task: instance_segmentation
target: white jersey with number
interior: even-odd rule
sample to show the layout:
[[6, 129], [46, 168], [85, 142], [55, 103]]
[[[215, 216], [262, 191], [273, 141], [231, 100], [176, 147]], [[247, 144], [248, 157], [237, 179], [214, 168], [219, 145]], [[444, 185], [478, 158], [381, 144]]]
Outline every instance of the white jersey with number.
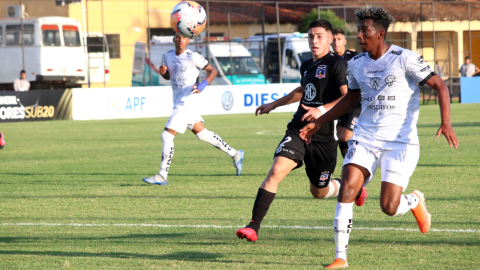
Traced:
[[167, 69], [170, 75], [170, 81], [173, 92], [173, 98], [174, 106], [176, 106], [184, 104], [192, 93], [193, 87], [196, 83], [197, 78], [199, 74], [199, 69], [204, 69], [210, 63], [201, 55], [188, 49], [187, 49], [179, 55], [175, 55], [175, 50], [168, 51], [163, 55], [162, 64], [167, 66]]
[[417, 83], [422, 85], [435, 74], [429, 65], [425, 63], [422, 57], [411, 51], [392, 44], [388, 51], [377, 60], [372, 60], [366, 52], [358, 55], [349, 61], [347, 72], [349, 89], [354, 91], [360, 89], [361, 95], [362, 111], [354, 131], [354, 139], [363, 137], [386, 142], [414, 144], [419, 144], [416, 126], [419, 114], [419, 90]]

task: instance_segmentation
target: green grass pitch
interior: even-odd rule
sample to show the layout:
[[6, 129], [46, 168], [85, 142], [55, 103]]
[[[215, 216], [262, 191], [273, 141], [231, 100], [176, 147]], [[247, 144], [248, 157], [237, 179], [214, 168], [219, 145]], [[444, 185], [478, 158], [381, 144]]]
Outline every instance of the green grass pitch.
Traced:
[[[263, 224], [257, 244], [236, 238], [236, 229], [248, 223], [256, 193], [272, 162], [272, 157], [292, 113], [278, 113], [257, 117], [249, 115], [205, 116], [205, 125], [234, 147], [245, 151], [243, 176], [237, 177], [230, 158], [210, 145], [200, 141], [188, 131], [175, 139], [175, 153], [167, 187], [148, 186], [140, 180], [158, 172], [161, 154], [161, 133], [167, 118], [101, 121], [58, 121], [0, 124], [0, 130], [5, 134], [7, 145], [0, 153], [0, 205], [1, 209], [0, 242], [0, 269], [317, 269], [330, 264], [335, 256], [332, 223], [336, 200], [316, 200], [309, 193], [309, 184], [303, 168], [293, 172], [281, 183], [277, 195]], [[379, 204], [379, 175], [367, 187], [369, 197], [364, 207], [354, 207], [354, 227], [350, 238], [348, 258], [351, 269], [480, 269], [480, 154], [480, 105], [452, 104], [452, 122], [460, 141], [460, 150], [449, 148], [445, 139], [435, 137], [440, 120], [438, 106], [421, 106], [418, 128], [421, 144], [421, 157], [406, 192], [418, 189], [425, 193], [427, 206], [432, 214], [432, 232], [421, 234], [411, 213], [398, 217], [389, 217], [382, 213]], [[340, 157], [335, 175], [339, 176], [342, 162]], [[298, 225], [305, 228], [287, 228]]]

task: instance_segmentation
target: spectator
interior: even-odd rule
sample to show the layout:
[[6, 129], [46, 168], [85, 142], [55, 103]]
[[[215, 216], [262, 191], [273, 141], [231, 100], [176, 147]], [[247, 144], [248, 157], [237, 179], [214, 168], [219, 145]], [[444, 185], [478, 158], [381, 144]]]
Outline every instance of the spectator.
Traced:
[[440, 78], [443, 78], [444, 74], [443, 73], [443, 68], [439, 65], [438, 61], [435, 61], [434, 70]]
[[465, 63], [463, 64], [462, 65], [459, 71], [460, 71], [462, 77], [471, 77], [476, 73], [480, 72], [480, 69], [477, 67], [472, 63], [471, 64], [471, 60], [469, 56], [468, 56], [466, 57], [465, 58]]
[[26, 80], [26, 72], [25, 70], [21, 70], [20, 74], [20, 78], [15, 79], [14, 84], [14, 90], [17, 91], [28, 91], [30, 87], [30, 83]]

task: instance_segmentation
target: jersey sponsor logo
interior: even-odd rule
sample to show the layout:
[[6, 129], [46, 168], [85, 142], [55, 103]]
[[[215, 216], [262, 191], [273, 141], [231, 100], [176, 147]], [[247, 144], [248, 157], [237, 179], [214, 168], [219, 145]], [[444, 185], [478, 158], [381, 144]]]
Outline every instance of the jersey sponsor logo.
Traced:
[[391, 54], [398, 55], [400, 55], [404, 52], [402, 51], [397, 51], [393, 50], [392, 49]]
[[229, 91], [227, 91], [223, 93], [222, 98], [222, 107], [226, 110], [228, 111], [229, 110], [233, 107], [234, 101], [233, 94]]
[[321, 79], [325, 78], [326, 76], [326, 72], [327, 66], [325, 65], [319, 65], [317, 68], [315, 77]]
[[375, 111], [382, 110], [388, 110], [395, 109], [395, 105], [369, 105], [368, 104], [367, 109], [371, 109]]
[[364, 56], [365, 54], [366, 53], [361, 53], [363, 54], [360, 54], [354, 57], [353, 60], [355, 61]]
[[390, 101], [394, 101], [395, 100], [395, 96], [388, 96], [388, 100]]
[[417, 59], [417, 63], [420, 64], [425, 64], [425, 62], [422, 56], [419, 56]]
[[313, 83], [309, 83], [305, 88], [304, 93], [304, 97], [306, 101], [312, 101], [316, 96], [316, 89]]
[[187, 66], [181, 66], [181, 70], [180, 68], [181, 72], [186, 72], [187, 70]]
[[385, 71], [383, 70], [376, 70], [372, 71], [367, 71], [367, 74], [381, 73]]
[[385, 100], [385, 96], [381, 95], [379, 95], [378, 98], [378, 100]]
[[346, 159], [351, 159], [355, 153], [356, 152], [356, 148], [354, 147], [349, 147], [346, 157]]
[[378, 77], [374, 77], [370, 78], [370, 84], [372, 89], [374, 90], [378, 90], [380, 85], [380, 79], [382, 78]]
[[428, 64], [427, 66], [421, 69], [420, 72], [424, 72], [431, 68]]
[[396, 76], [392, 74], [388, 75], [385, 79], [385, 81], [388, 87], [393, 86], [396, 81]]
[[396, 171], [390, 170], [386, 170], [386, 172], [393, 174], [395, 174], [399, 176], [402, 176], [402, 174]]

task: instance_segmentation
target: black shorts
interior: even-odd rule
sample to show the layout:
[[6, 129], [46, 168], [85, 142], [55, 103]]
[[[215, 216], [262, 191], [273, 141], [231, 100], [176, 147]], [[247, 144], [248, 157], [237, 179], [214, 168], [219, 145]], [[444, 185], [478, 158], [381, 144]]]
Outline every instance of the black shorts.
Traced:
[[357, 106], [344, 115], [339, 118], [338, 119], [337, 127], [342, 127], [351, 131], [353, 131], [354, 128], [358, 121], [358, 117], [360, 116], [361, 111], [361, 107]]
[[305, 170], [310, 181], [316, 188], [323, 188], [328, 186], [334, 172], [336, 166], [337, 156], [337, 142], [313, 142], [307, 145], [299, 136], [299, 130], [294, 127], [293, 128], [291, 123], [286, 127], [288, 128], [284, 137], [278, 146], [274, 155], [274, 157], [285, 157], [298, 163], [294, 169], [300, 168], [305, 161]]

